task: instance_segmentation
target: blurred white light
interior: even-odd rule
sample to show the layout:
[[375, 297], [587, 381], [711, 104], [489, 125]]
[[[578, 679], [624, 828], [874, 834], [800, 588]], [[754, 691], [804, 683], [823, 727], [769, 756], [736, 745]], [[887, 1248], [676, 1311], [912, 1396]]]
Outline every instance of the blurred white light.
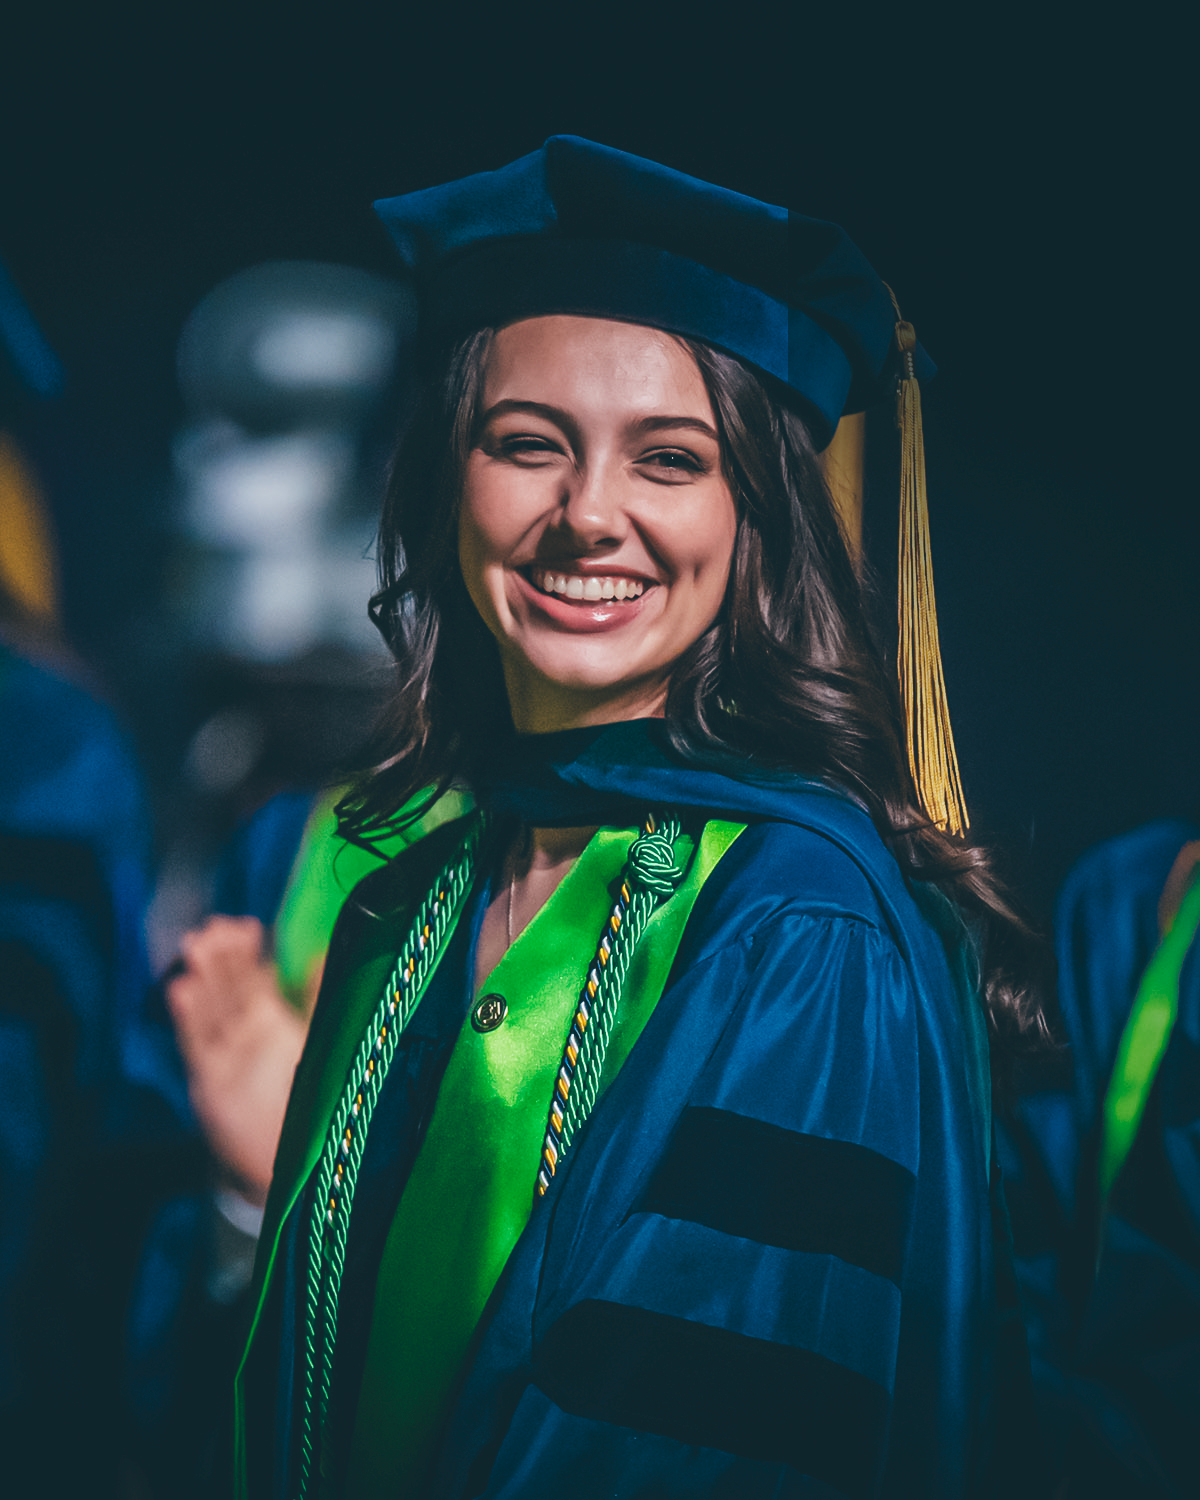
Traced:
[[194, 429], [176, 444], [175, 461], [185, 480], [188, 529], [195, 539], [216, 546], [242, 548], [287, 544], [286, 538], [313, 527], [337, 498], [353, 473], [355, 454], [350, 438], [336, 432], [301, 432], [255, 440], [215, 425], [211, 428]]
[[386, 381], [395, 352], [395, 334], [381, 322], [353, 313], [300, 311], [284, 316], [263, 331], [253, 345], [252, 360], [260, 375], [278, 385], [293, 388], [316, 387], [376, 387]]
[[313, 552], [290, 555], [250, 554], [241, 560], [237, 587], [226, 603], [227, 613], [223, 622], [226, 645], [233, 653], [264, 661], [280, 661], [301, 654], [321, 639], [321, 559]]

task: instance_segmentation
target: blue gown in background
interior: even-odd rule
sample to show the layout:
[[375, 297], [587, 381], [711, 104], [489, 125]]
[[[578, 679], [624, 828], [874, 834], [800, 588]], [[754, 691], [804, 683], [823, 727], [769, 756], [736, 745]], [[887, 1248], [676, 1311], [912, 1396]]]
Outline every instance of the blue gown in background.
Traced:
[[[146, 994], [149, 976], [144, 937], [150, 843], [145, 797], [133, 755], [110, 710], [57, 664], [18, 653], [0, 642], [0, 834], [4, 839], [6, 910], [13, 912], [23, 892], [23, 918], [30, 942], [77, 976], [68, 984], [80, 1027], [79, 1081], [87, 1085], [117, 1070], [179, 1108], [185, 1108], [181, 1075], [146, 1020]], [[89, 981], [75, 961], [75, 945], [57, 924], [71, 911], [85, 927], [104, 974]]]
[[[111, 712], [56, 659], [0, 641], [0, 1202], [0, 1413], [6, 1458], [5, 1483], [13, 1494], [114, 1493], [126, 1427], [122, 1398], [123, 1317], [148, 1206], [164, 1173], [174, 1172], [194, 1148], [183, 1081], [168, 1031], [146, 1010], [149, 976], [143, 938], [149, 843], [144, 797], [134, 758]], [[65, 1422], [73, 1438], [60, 1441]]]
[[[680, 763], [652, 725], [631, 724], [523, 742], [483, 796], [490, 809], [535, 823], [626, 825], [631, 803], [749, 822], [699, 895], [659, 1006], [530, 1220], [490, 1300], [459, 1381], [425, 1496], [629, 1496], [948, 1496], [1039, 1493], [1022, 1330], [1015, 1311], [1006, 1218], [992, 1159], [986, 1032], [964, 929], [940, 896], [910, 890], [866, 815], [844, 796], [795, 778], [764, 782]], [[356, 1039], [342, 1034], [345, 988], [398, 947], [397, 923], [369, 915], [415, 904], [462, 829], [449, 824], [369, 879], [343, 911], [285, 1127], [259, 1257], [259, 1316], [242, 1381], [248, 1495], [287, 1497], [295, 1486], [297, 1335], [309, 1194], [307, 1175], [314, 1105]], [[472, 990], [473, 942], [487, 890], [479, 890], [401, 1042], [369, 1135], [347, 1248], [329, 1430], [343, 1458], [352, 1428], [380, 1254]]]
[[[8, 1458], [3, 1490], [18, 1495], [121, 1495], [133, 1471], [153, 1496], [211, 1500], [228, 1489], [228, 1389], [243, 1333], [243, 1306], [213, 1281], [215, 1219], [207, 1149], [188, 1105], [186, 1078], [144, 947], [150, 844], [145, 794], [134, 755], [112, 712], [59, 658], [0, 642], [0, 1203], [0, 1435]], [[218, 909], [273, 921], [312, 804], [313, 794], [285, 794], [269, 804], [237, 835], [220, 869]], [[76, 1436], [68, 1445], [58, 1439], [66, 1422]]]
[[1073, 1496], [1182, 1497], [1194, 1494], [1200, 1466], [1197, 1414], [1200, 1410], [1200, 952], [1194, 943], [1182, 971], [1178, 1015], [1140, 1130], [1101, 1218], [1096, 1179], [1102, 1109], [1118, 1046], [1143, 971], [1159, 940], [1157, 903], [1181, 845], [1200, 836], [1200, 829], [1182, 820], [1162, 820], [1095, 847], [1076, 865], [1063, 886], [1056, 917], [1060, 1006], [1071, 1057], [1070, 1083], [1022, 1096], [1000, 1137], [1006, 1174], [1013, 1183], [1014, 1223], [1021, 1290], [1027, 1306], [1038, 1396]]
[[212, 903], [212, 911], [233, 916], [253, 916], [269, 929], [275, 921], [304, 835], [305, 826], [317, 799], [315, 791], [285, 791], [274, 796], [240, 827], [223, 854], [217, 873]]

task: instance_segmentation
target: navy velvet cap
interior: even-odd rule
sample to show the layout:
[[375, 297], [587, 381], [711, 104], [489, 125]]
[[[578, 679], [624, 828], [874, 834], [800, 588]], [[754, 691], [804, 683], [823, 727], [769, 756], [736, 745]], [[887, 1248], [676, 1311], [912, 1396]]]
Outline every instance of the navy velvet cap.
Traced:
[[[549, 313], [572, 313], [638, 322], [700, 339], [739, 357], [785, 387], [804, 412], [818, 446], [825, 446], [842, 414], [865, 409], [890, 393], [900, 366], [894, 339], [895, 315], [887, 288], [839, 226], [790, 212], [628, 154], [572, 136], [555, 136], [538, 150], [502, 168], [374, 204], [417, 285], [424, 339], [435, 345], [474, 330]], [[918, 346], [915, 373], [928, 378], [934, 367]]]

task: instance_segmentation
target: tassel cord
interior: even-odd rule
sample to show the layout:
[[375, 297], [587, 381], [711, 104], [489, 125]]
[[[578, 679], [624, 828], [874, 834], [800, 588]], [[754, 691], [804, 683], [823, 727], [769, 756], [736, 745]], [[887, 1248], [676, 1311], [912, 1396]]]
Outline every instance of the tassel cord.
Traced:
[[969, 823], [949, 713], [937, 621], [933, 574], [920, 390], [914, 367], [915, 334], [911, 325], [901, 319], [893, 296], [897, 314], [896, 337], [904, 366], [897, 390], [897, 422], [901, 435], [901, 495], [898, 569], [899, 683], [905, 714], [906, 752], [922, 807], [937, 826], [957, 836], [966, 832]]

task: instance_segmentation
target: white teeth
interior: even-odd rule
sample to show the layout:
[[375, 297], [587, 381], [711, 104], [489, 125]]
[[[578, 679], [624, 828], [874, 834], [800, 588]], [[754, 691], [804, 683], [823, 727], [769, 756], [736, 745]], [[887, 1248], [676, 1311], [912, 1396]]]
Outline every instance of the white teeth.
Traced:
[[641, 597], [645, 586], [641, 581], [623, 577], [598, 578], [594, 576], [566, 575], [547, 571], [534, 576], [544, 592], [560, 595], [572, 600], [591, 602], [632, 599]]

